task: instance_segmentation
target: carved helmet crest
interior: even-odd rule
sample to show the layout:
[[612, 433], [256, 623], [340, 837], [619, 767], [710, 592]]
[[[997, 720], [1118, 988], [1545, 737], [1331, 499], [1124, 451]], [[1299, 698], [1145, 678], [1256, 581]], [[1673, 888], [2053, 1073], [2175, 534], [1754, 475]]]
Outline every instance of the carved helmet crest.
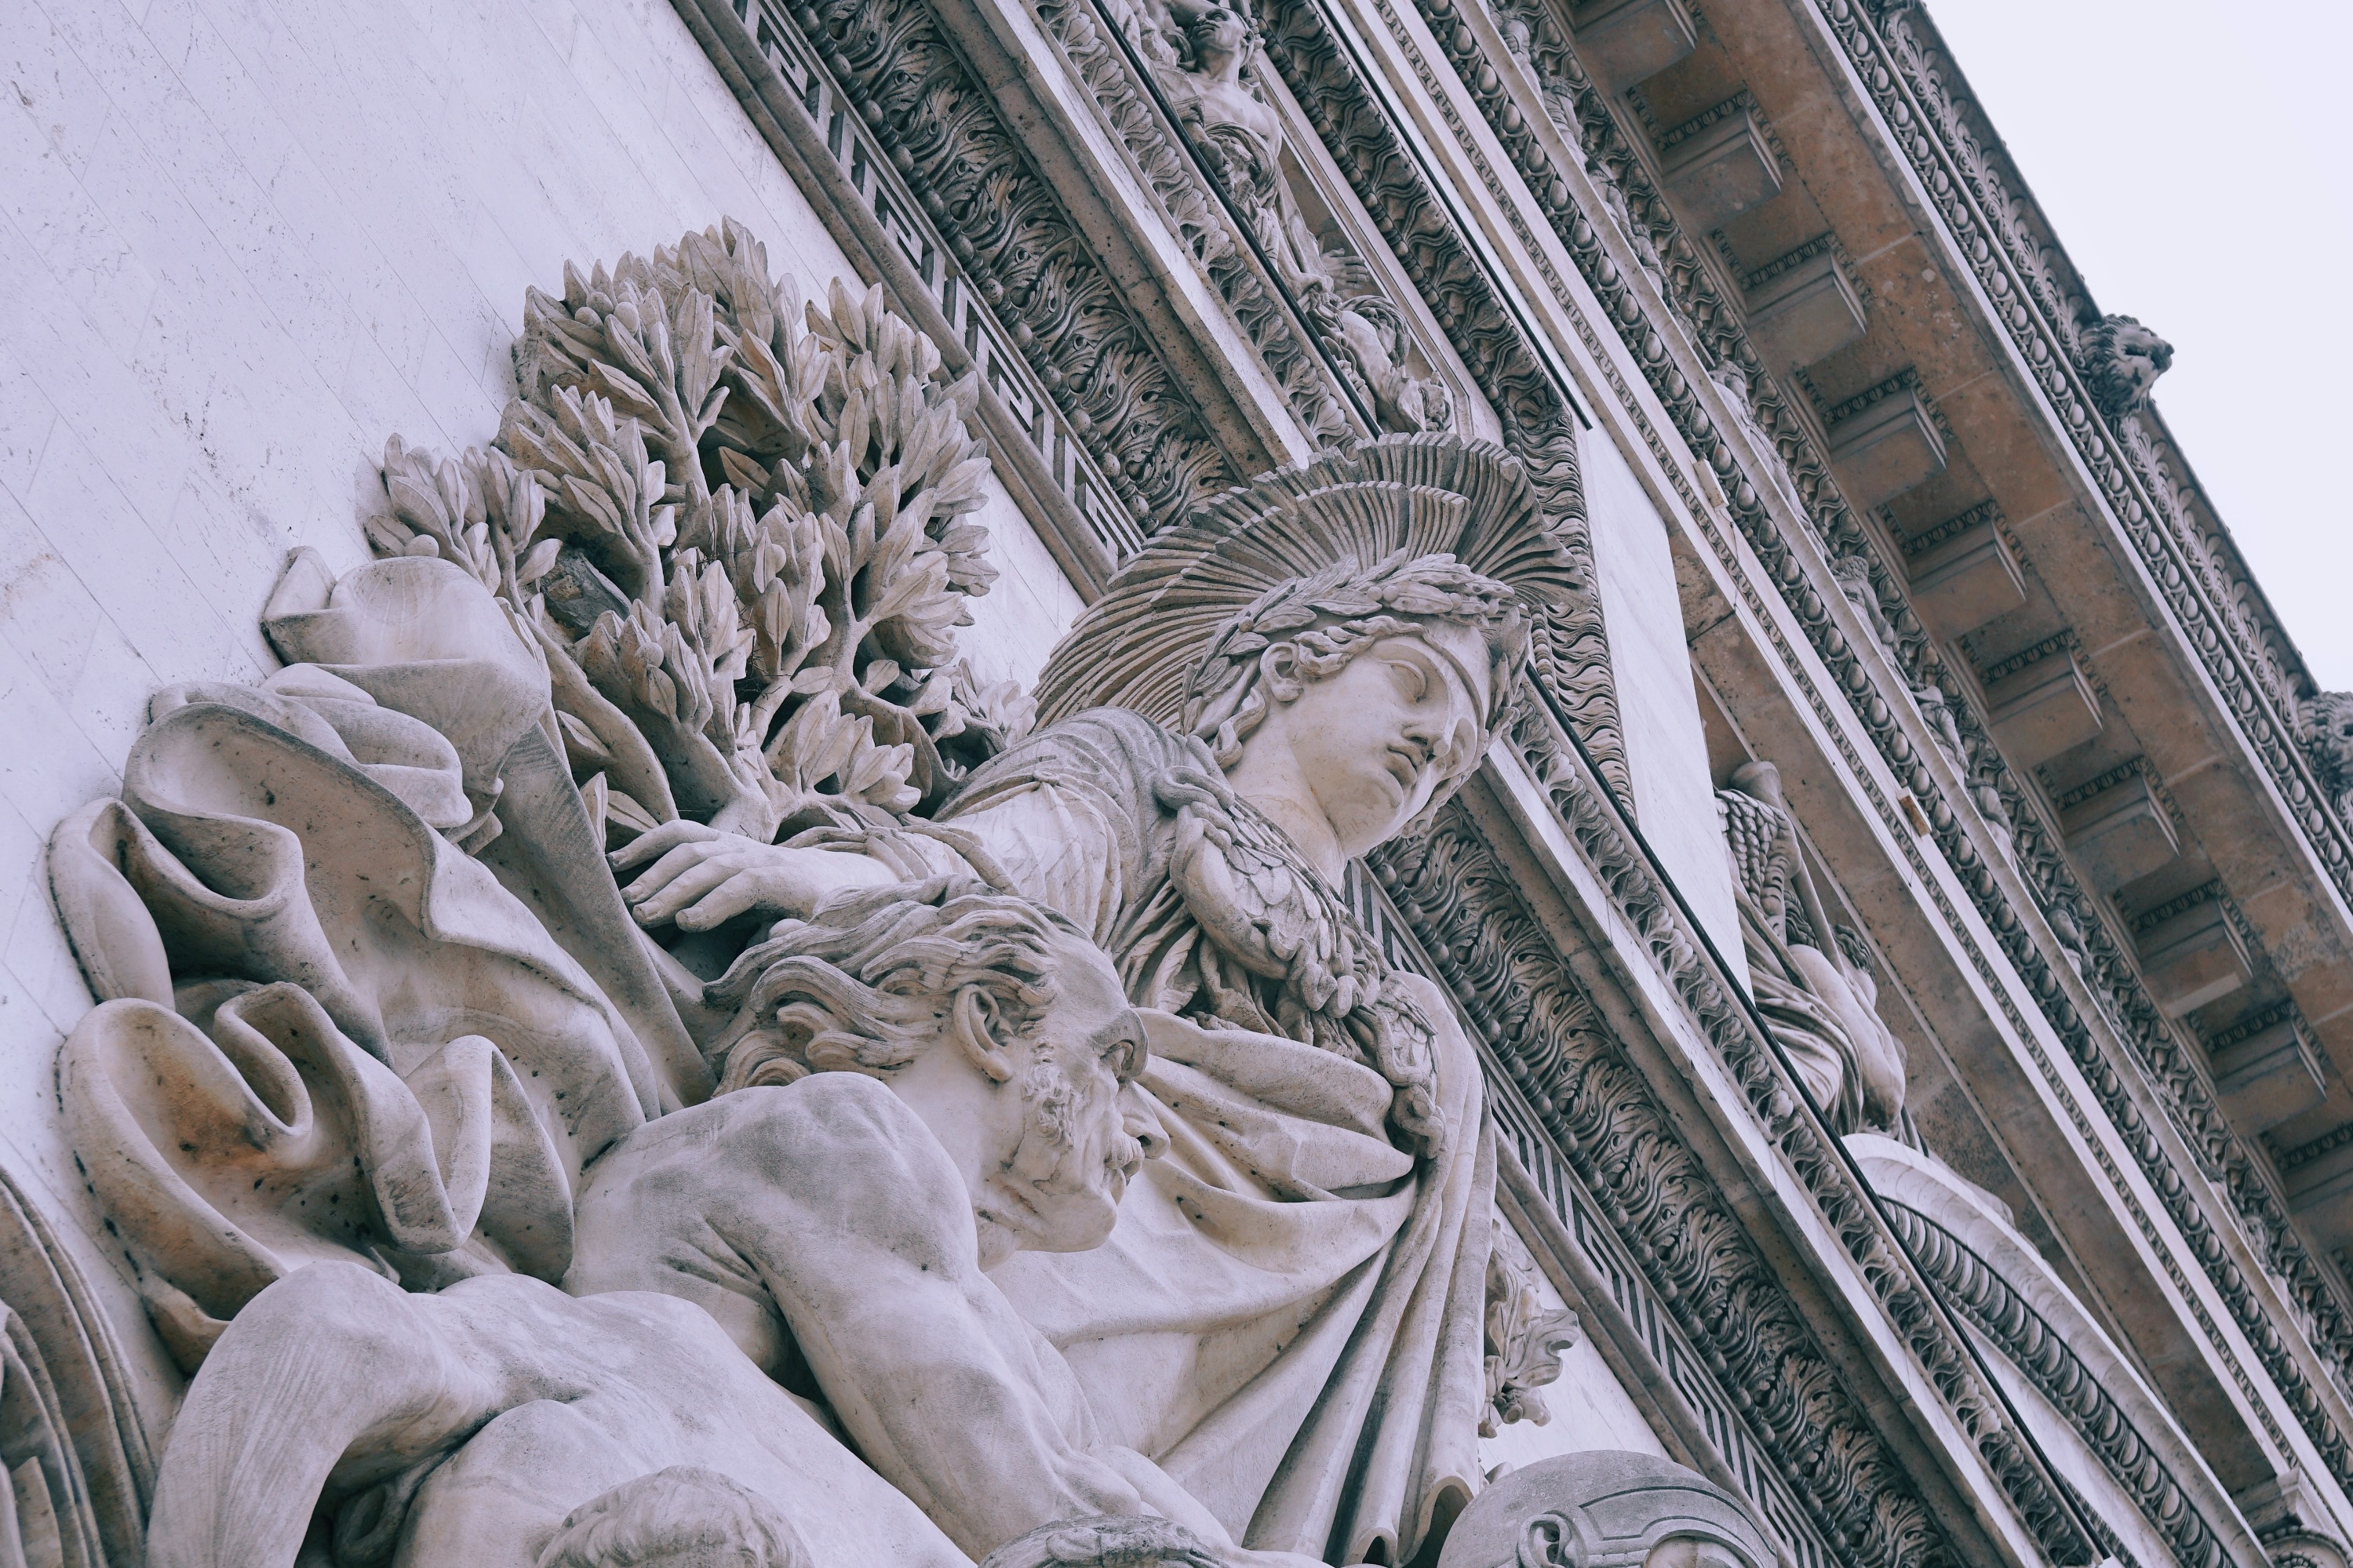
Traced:
[[1582, 573], [1548, 525], [1519, 461], [1493, 443], [1420, 433], [1372, 439], [1301, 466], [1273, 471], [1204, 502], [1122, 568], [1105, 595], [1079, 617], [1050, 658], [1036, 692], [1041, 723], [1101, 705], [1125, 708], [1180, 729], [1196, 675], [1261, 614], [1303, 584], [1376, 581], [1403, 562], [1444, 555], [1478, 582], [1480, 598], [1516, 605], [1527, 624], [1588, 587]]

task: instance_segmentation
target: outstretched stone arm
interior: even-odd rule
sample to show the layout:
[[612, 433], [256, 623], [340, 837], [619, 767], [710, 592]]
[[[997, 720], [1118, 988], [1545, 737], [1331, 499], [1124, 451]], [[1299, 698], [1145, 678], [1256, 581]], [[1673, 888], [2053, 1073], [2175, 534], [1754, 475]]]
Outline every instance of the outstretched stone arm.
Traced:
[[322, 1490], [347, 1494], [390, 1477], [435, 1453], [455, 1447], [504, 1406], [501, 1377], [488, 1370], [444, 1300], [408, 1293], [357, 1265], [322, 1261], [279, 1280], [248, 1303], [205, 1363], [174, 1426], [150, 1520], [148, 1568], [260, 1568], [294, 1563]]

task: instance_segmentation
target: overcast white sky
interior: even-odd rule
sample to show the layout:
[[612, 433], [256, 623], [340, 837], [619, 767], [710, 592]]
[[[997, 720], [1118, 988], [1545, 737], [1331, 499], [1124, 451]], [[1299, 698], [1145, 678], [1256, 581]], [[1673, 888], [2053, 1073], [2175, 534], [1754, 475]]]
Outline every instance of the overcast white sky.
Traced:
[[2318, 681], [2327, 689], [2353, 689], [2353, 479], [2341, 471], [2353, 448], [2344, 431], [2348, 340], [2353, 340], [2353, 129], [2345, 79], [2353, 41], [2353, 3], [2327, 0], [1927, 0], [1930, 12], [2104, 311], [2134, 314], [2176, 346], [2174, 367], [2158, 384], [2155, 400]]

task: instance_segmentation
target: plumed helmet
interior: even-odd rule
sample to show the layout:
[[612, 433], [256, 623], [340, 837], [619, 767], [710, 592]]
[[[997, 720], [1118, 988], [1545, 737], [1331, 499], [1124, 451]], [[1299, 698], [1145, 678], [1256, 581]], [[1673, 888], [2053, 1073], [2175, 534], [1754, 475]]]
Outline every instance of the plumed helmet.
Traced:
[[1372, 439], [1300, 466], [1273, 471], [1205, 501], [1121, 569], [1105, 594], [1079, 617], [1050, 658], [1035, 692], [1041, 723], [1101, 705], [1130, 709], [1171, 727], [1191, 729], [1186, 710], [1211, 662], [1245, 652], [1254, 640], [1313, 620], [1322, 601], [1340, 606], [1368, 595], [1399, 616], [1446, 616], [1445, 609], [1419, 610], [1411, 582], [1434, 585], [1420, 597], [1464, 605], [1457, 618], [1508, 626], [1509, 639], [1524, 651], [1528, 626], [1588, 586], [1579, 569], [1548, 526], [1523, 466], [1496, 444], [1445, 435], [1417, 434]]

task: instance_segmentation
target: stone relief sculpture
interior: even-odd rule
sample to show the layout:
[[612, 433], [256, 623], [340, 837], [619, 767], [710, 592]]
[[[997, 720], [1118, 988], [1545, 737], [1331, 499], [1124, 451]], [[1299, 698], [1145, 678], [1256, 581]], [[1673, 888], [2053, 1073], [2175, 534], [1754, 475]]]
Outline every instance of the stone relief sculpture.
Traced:
[[[776, 1028], [762, 1082], [642, 1124], [595, 1162], [575, 1199], [573, 1258], [561, 1291], [516, 1274], [490, 1275], [417, 1296], [354, 1266], [308, 1268], [260, 1294], [219, 1339], [177, 1421], [151, 1526], [150, 1562], [231, 1565], [290, 1562], [323, 1488], [344, 1560], [364, 1556], [358, 1541], [397, 1538], [408, 1562], [533, 1563], [606, 1493], [694, 1466], [749, 1492], [776, 1535], [818, 1562], [957, 1562], [1057, 1518], [1158, 1511], [1221, 1531], [1147, 1461], [1103, 1444], [1067, 1370], [984, 1272], [1019, 1247], [1086, 1248], [1106, 1237], [1150, 1119], [1118, 1099], [1145, 1058], [1141, 1027], [1101, 952], [1035, 905], [968, 884], [937, 882], [836, 900], [815, 921], [788, 921], [746, 957], [758, 974], [744, 1007]], [[820, 1400], [875, 1474], [870, 1474], [791, 1396], [796, 1386]], [[1233, 1563], [1300, 1562], [1228, 1552]]]
[[710, 931], [744, 913], [805, 910], [836, 889], [942, 872], [986, 875], [1060, 911], [1109, 951], [1145, 1021], [1154, 1062], [1141, 1083], [1168, 1136], [1104, 1247], [1052, 1262], [1016, 1257], [997, 1272], [1007, 1293], [1065, 1352], [1111, 1434], [1159, 1462], [1250, 1546], [1360, 1561], [1376, 1548], [1406, 1558], [1440, 1505], [1476, 1486], [1471, 1446], [1485, 1395], [1481, 1364], [1492, 1154], [1480, 1120], [1476, 1062], [1440, 992], [1389, 965], [1339, 893], [1345, 863], [1429, 816], [1482, 754], [1520, 668], [1532, 607], [1568, 582], [1518, 466], [1482, 443], [1394, 437], [1230, 491], [1150, 545], [1064, 638], [1039, 684], [1043, 729], [978, 768], [929, 824], [818, 831], [779, 847], [679, 822], [621, 852], [639, 921]]
[[1523, 1420], [1534, 1425], [1549, 1424], [1550, 1412], [1535, 1392], [1559, 1377], [1561, 1355], [1582, 1339], [1582, 1325], [1573, 1309], [1546, 1309], [1536, 1283], [1536, 1267], [1525, 1246], [1499, 1218], [1493, 1222], [1486, 1310], [1487, 1353], [1485, 1358], [1488, 1405], [1479, 1424], [1482, 1436], [1496, 1436], [1504, 1424]]
[[1439, 1568], [1765, 1568], [1780, 1560], [1748, 1508], [1735, 1495], [1691, 1469], [1649, 1454], [1594, 1450], [1546, 1459], [1504, 1476], [1459, 1522], [1439, 1559]]
[[1852, 930], [1832, 924], [1803, 859], [1777, 770], [1770, 763], [1754, 762], [1739, 767], [1716, 799], [1730, 853], [1750, 977], [1757, 1003], [1813, 1102], [1835, 1132], [1895, 1126], [1903, 1106], [1905, 1080], [1904, 1051], [1876, 1013], [1877, 984], [1868, 948]]
[[1390, 964], [1339, 892], [1348, 860], [1425, 820], [1480, 761], [1528, 657], [1529, 626], [1577, 584], [1520, 468], [1498, 448], [1444, 436], [1390, 437], [1229, 491], [1147, 547], [1058, 648], [1036, 695], [979, 689], [951, 634], [987, 581], [971, 393], [870, 292], [791, 320], [756, 243], [733, 225], [531, 297], [517, 396], [493, 448], [442, 463], [393, 442], [368, 536], [382, 558], [340, 577], [298, 553], [262, 616], [285, 667], [257, 686], [190, 682], [158, 692], [115, 797], [77, 812], [52, 837], [55, 901], [96, 998], [59, 1063], [69, 1134], [168, 1348], [196, 1377], [161, 1465], [152, 1562], [584, 1563], [627, 1548], [797, 1563], [1005, 1561], [1400, 1562], [1476, 1488], [1475, 1431], [1556, 1370], [1564, 1333], [1491, 1271], [1493, 1156], [1475, 1059], [1442, 992]]
[[1320, 238], [1303, 211], [1282, 117], [1244, 75], [1258, 45], [1257, 30], [1242, 0], [1132, 0], [1116, 7], [1116, 19], [1134, 43], [1187, 135], [1208, 158], [1220, 184], [1336, 364], [1385, 429], [1400, 432], [1448, 430], [1454, 425], [1451, 403], [1441, 380], [1412, 373], [1402, 312], [1377, 289], [1363, 259]]

